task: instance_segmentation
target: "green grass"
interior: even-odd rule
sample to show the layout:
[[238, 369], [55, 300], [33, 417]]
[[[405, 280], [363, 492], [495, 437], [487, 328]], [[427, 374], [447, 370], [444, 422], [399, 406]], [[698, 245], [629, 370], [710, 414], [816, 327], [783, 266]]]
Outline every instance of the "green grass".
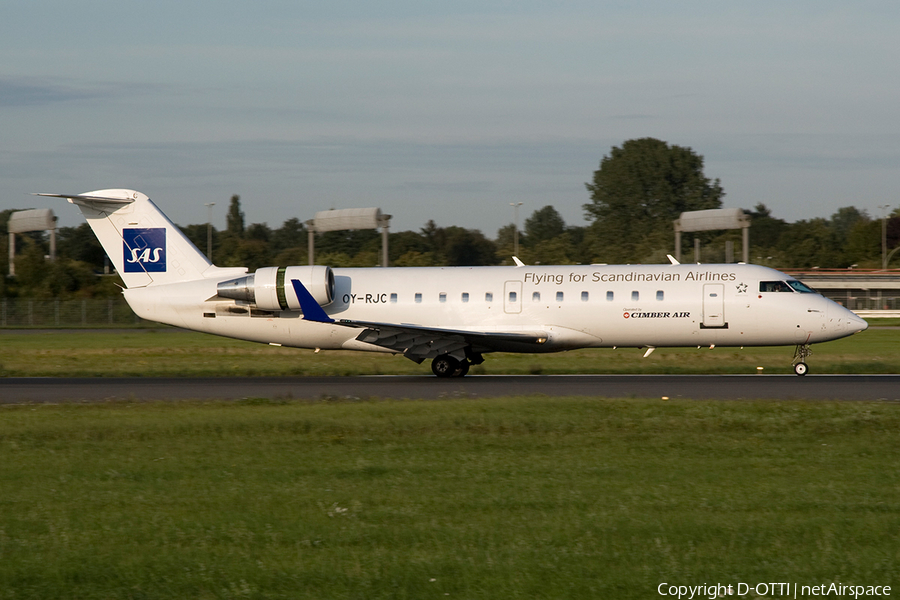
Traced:
[[[203, 334], [164, 329], [147, 331], [97, 332], [3, 333], [0, 337], [0, 376], [264, 376], [394, 374], [429, 374], [428, 364], [418, 365], [401, 357], [383, 354], [340, 351], [314, 351], [269, 346]], [[647, 359], [642, 358], [643, 350], [633, 348], [580, 350], [549, 355], [505, 354], [487, 354], [485, 363], [472, 369], [472, 374], [637, 373], [755, 373], [762, 366], [765, 373], [791, 373], [792, 347], [659, 349]], [[900, 373], [900, 330], [887, 327], [873, 327], [865, 332], [844, 339], [813, 346], [813, 355], [809, 361], [812, 373]]]
[[171, 403], [5, 407], [0, 410], [0, 598], [446, 598], [651, 598], [660, 582], [687, 584], [785, 581], [897, 586], [900, 579], [900, 414], [892, 403], [696, 402], [528, 397], [469, 401], [326, 403]]

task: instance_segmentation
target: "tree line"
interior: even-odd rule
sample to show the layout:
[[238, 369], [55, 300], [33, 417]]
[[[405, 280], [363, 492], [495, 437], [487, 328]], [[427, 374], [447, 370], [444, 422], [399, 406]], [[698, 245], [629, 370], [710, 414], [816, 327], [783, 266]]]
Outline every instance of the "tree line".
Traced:
[[[673, 220], [686, 211], [720, 208], [725, 194], [719, 180], [711, 180], [703, 174], [703, 158], [692, 150], [651, 138], [626, 141], [603, 158], [586, 187], [589, 201], [582, 206], [588, 225], [568, 225], [553, 205], [542, 206], [526, 218], [519, 234], [519, 258], [527, 264], [662, 263], [674, 249]], [[883, 220], [853, 206], [842, 207], [828, 218], [816, 218], [789, 223], [776, 217], [763, 202], [743, 211], [750, 217], [750, 261], [780, 269], [841, 268], [880, 268]], [[48, 261], [49, 241], [45, 231], [16, 235], [16, 277], [8, 277], [8, 245], [7, 222], [12, 210], [0, 211], [0, 245], [0, 296], [31, 298], [92, 298], [118, 294], [120, 280], [109, 267], [106, 255], [87, 224], [57, 230], [57, 259]], [[503, 225], [493, 238], [476, 229], [438, 225], [431, 220], [418, 230], [389, 233], [390, 266], [475, 266], [513, 264], [515, 224]], [[212, 259], [219, 266], [247, 266], [251, 272], [260, 267], [308, 264], [308, 230], [303, 222], [293, 217], [276, 229], [263, 222], [246, 225], [239, 195], [231, 197], [224, 230], [212, 229]], [[375, 267], [381, 259], [381, 234], [373, 229], [317, 233], [315, 263], [336, 267]], [[740, 248], [741, 231], [700, 232], [702, 263], [724, 262], [728, 240]], [[207, 223], [182, 226], [187, 237], [205, 253], [207, 248]], [[887, 219], [887, 245], [890, 250], [900, 245], [900, 208]], [[694, 234], [684, 238], [683, 256], [692, 258]]]

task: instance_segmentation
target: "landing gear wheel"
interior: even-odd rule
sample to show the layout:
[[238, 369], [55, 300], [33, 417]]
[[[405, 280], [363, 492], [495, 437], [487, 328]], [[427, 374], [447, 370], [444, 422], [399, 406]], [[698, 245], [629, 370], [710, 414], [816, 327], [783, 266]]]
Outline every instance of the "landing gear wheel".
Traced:
[[808, 366], [805, 361], [812, 353], [809, 344], [803, 344], [796, 347], [792, 363], [794, 367], [794, 371], [796, 375], [801, 376], [806, 375], [808, 371]]
[[462, 361], [459, 366], [457, 370], [453, 372], [453, 377], [464, 377], [468, 373], [470, 365], [468, 361]]
[[440, 378], [447, 378], [455, 376], [456, 372], [461, 368], [461, 362], [449, 355], [441, 355], [432, 360], [432, 370], [435, 375]]

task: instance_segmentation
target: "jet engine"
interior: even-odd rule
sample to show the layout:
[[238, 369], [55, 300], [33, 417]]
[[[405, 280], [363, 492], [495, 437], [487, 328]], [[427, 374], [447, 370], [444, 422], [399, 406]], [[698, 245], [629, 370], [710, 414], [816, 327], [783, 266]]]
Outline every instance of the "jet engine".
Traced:
[[289, 267], [270, 267], [260, 268], [254, 274], [218, 283], [217, 292], [219, 297], [248, 302], [263, 310], [300, 310], [301, 306], [291, 281], [297, 280], [302, 284], [320, 306], [325, 306], [331, 303], [334, 297], [335, 280], [331, 268], [326, 266], [293, 266]]

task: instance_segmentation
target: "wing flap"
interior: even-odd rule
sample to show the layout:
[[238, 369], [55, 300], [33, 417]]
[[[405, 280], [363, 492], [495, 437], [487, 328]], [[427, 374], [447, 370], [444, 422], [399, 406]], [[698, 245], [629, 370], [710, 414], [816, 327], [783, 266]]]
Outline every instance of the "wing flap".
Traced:
[[427, 327], [416, 325], [346, 320], [341, 320], [336, 324], [363, 329], [355, 340], [394, 350], [414, 360], [428, 359], [444, 354], [460, 354], [464, 356], [464, 349], [471, 346], [480, 352], [489, 351], [502, 351], [513, 345], [542, 345], [548, 340], [548, 334], [544, 332], [491, 332]]

